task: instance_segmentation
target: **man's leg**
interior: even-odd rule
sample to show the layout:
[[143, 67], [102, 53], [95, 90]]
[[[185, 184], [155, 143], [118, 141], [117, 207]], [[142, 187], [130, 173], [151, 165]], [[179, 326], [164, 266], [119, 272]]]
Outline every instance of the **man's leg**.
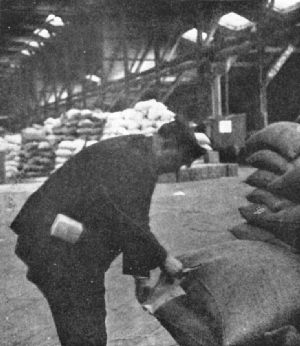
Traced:
[[36, 282], [32, 281], [37, 285], [44, 295], [48, 302], [53, 316], [59, 338], [62, 346], [105, 346], [107, 339], [105, 325], [105, 319], [106, 315], [105, 304], [104, 271], [93, 263], [89, 265], [82, 263], [73, 256], [67, 260], [60, 256], [52, 263], [48, 265], [47, 272], [42, 275], [43, 280]]

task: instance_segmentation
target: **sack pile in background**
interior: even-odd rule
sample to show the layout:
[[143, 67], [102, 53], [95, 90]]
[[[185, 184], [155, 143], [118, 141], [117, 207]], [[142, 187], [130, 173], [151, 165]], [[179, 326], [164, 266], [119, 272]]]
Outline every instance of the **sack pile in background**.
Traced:
[[168, 109], [164, 104], [152, 99], [150, 100], [138, 102], [133, 108], [124, 110], [120, 112], [108, 113], [103, 113], [106, 119], [106, 123], [104, 129], [102, 139], [105, 139], [122, 135], [137, 134], [151, 135], [156, 132], [161, 125], [174, 120], [175, 114]]
[[49, 118], [44, 121], [43, 125], [33, 125], [21, 131], [21, 135], [13, 135], [7, 136], [2, 141], [6, 151], [6, 171], [8, 179], [20, 175], [26, 178], [47, 176], [54, 170], [62, 166], [67, 160], [78, 152], [84, 147], [96, 143], [100, 140], [123, 135], [136, 134], [152, 135], [163, 124], [174, 120], [175, 114], [168, 109], [164, 104], [153, 99], [146, 101], [138, 102], [133, 108], [124, 110], [119, 112], [110, 113], [99, 110], [92, 111], [87, 109], [71, 109], [64, 113], [58, 118]]
[[251, 136], [246, 143], [246, 150], [248, 155], [247, 162], [257, 170], [244, 181], [255, 189], [245, 197], [251, 203], [246, 206], [239, 208], [239, 212], [247, 223], [234, 227], [231, 231], [235, 236], [241, 239], [252, 239], [256, 237], [261, 238], [274, 240], [279, 239], [289, 246], [295, 249], [300, 249], [300, 126], [292, 122], [278, 122], [270, 125]]
[[55, 138], [56, 143], [55, 160], [55, 170], [60, 167], [71, 157], [81, 150], [84, 146], [88, 146], [98, 141], [118, 136], [133, 134], [137, 134], [152, 135], [162, 125], [173, 120], [175, 115], [163, 104], [154, 100], [138, 102], [134, 108], [112, 113], [97, 111], [71, 109], [61, 116], [59, 120], [49, 118], [47, 121], [48, 130], [51, 130]]
[[72, 141], [66, 140], [65, 140], [59, 143], [55, 152], [55, 169], [57, 169], [61, 167], [67, 160], [81, 150], [84, 146], [85, 141], [81, 139], [77, 139]]
[[71, 109], [64, 113], [63, 113], [59, 119], [47, 119], [49, 125], [49, 129], [51, 128], [53, 134], [55, 135], [57, 143], [64, 141], [72, 141], [79, 138], [89, 141], [90, 140], [100, 140], [102, 135], [105, 122], [105, 118], [101, 112], [97, 111], [93, 111], [85, 109], [81, 110], [77, 109]]
[[21, 132], [22, 140], [22, 145], [20, 154], [21, 162], [21, 166], [22, 176], [27, 177], [25, 178], [48, 176], [54, 167], [55, 156], [54, 149], [54, 144], [51, 137], [52, 136], [48, 137], [48, 133], [44, 127], [39, 125], [34, 125], [33, 127], [29, 127], [25, 129]]
[[1, 149], [5, 151], [5, 169], [6, 179], [10, 180], [15, 178], [19, 176], [20, 160], [21, 141], [22, 141], [21, 135], [17, 134], [9, 134], [11, 135], [6, 135], [0, 139], [1, 147], [3, 148]]
[[73, 156], [80, 151], [85, 147], [89, 146], [98, 142], [98, 141], [94, 140], [86, 141], [80, 138], [75, 140], [71, 141], [66, 140], [59, 143], [55, 152], [55, 170], [59, 168], [67, 161]]

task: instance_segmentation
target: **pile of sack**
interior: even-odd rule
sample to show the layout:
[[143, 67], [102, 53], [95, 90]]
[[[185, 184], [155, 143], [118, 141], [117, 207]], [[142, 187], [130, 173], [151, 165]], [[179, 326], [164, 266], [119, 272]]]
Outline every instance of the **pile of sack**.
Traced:
[[55, 170], [59, 169], [61, 166], [73, 156], [80, 151], [85, 147], [87, 147], [98, 142], [98, 141], [94, 140], [86, 141], [80, 138], [72, 141], [63, 141], [58, 144], [55, 153]]
[[300, 323], [299, 319], [300, 309], [300, 256], [278, 246], [274, 246], [265, 242], [236, 240], [230, 240], [187, 252], [179, 257], [185, 269], [183, 277], [172, 283], [163, 273], [158, 282], [149, 292], [149, 296], [141, 302], [145, 310], [154, 315], [157, 319], [168, 331], [180, 346], [248, 346], [252, 345], [277, 346], [300, 346]]
[[20, 134], [9, 134], [11, 135], [6, 135], [0, 139], [1, 148], [5, 151], [5, 171], [6, 179], [10, 180], [15, 178], [19, 176], [20, 157], [21, 143], [22, 139]]
[[103, 113], [103, 115], [106, 119], [106, 123], [104, 129], [102, 139], [105, 139], [122, 135], [137, 134], [151, 135], [156, 132], [161, 125], [174, 120], [175, 114], [167, 108], [164, 104], [153, 99], [139, 102], [132, 108], [123, 110], [123, 111], [111, 113]]
[[55, 155], [54, 151], [55, 149], [55, 143], [53, 142], [53, 138], [49, 137], [47, 131], [43, 126], [39, 125], [34, 125], [31, 127], [25, 128], [21, 133], [22, 139], [21, 152], [20, 152], [22, 176], [26, 178], [48, 176], [54, 167]]
[[239, 212], [246, 221], [246, 223], [234, 227], [231, 231], [235, 236], [241, 239], [255, 239], [276, 241], [278, 239], [291, 248], [291, 249], [300, 250], [300, 125], [293, 122], [278, 122], [270, 125], [254, 134], [246, 142], [247, 162], [257, 170], [246, 179], [245, 183], [255, 188], [246, 197], [249, 202], [247, 206], [239, 207]]
[[55, 169], [57, 169], [61, 167], [67, 160], [78, 152], [84, 147], [85, 143], [85, 141], [81, 139], [77, 139], [72, 141], [66, 140], [62, 141], [59, 143], [55, 152]]
[[58, 143], [62, 141], [71, 141], [80, 138], [88, 141], [91, 140], [100, 140], [102, 135], [105, 122], [105, 118], [101, 112], [97, 111], [93, 111], [86, 109], [81, 110], [77, 109], [71, 109], [64, 113], [63, 113], [59, 119], [47, 119], [49, 127], [50, 128], [52, 123], [53, 125], [51, 129], [56, 138], [56, 140]]
[[152, 135], [162, 125], [173, 120], [176, 115], [163, 104], [153, 99], [146, 101], [138, 102], [134, 108], [128, 109], [118, 112], [111, 113], [107, 112], [85, 110], [71, 109], [61, 116], [58, 123], [56, 119], [52, 120], [48, 119], [48, 125], [50, 126], [56, 121], [55, 125], [51, 129], [56, 139], [55, 164], [55, 170], [60, 167], [71, 157], [81, 150], [84, 146], [88, 146], [102, 140], [118, 136], [133, 134], [137, 134]]

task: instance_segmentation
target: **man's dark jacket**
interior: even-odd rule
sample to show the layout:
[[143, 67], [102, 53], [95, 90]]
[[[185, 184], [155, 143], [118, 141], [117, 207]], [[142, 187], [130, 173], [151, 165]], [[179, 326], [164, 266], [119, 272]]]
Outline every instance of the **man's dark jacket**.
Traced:
[[80, 254], [89, 261], [103, 261], [102, 266], [106, 270], [117, 255], [123, 252], [123, 274], [138, 275], [148, 275], [150, 270], [162, 264], [166, 257], [166, 252], [149, 229], [149, 212], [151, 199], [157, 180], [157, 176], [151, 143], [153, 139], [139, 135], [132, 135], [105, 140], [84, 149], [72, 158], [61, 168], [50, 176], [48, 180], [35, 192], [31, 195], [11, 225], [14, 232], [18, 234], [16, 253], [28, 266], [30, 271], [35, 271], [37, 275], [40, 269], [45, 270], [48, 263], [52, 261], [62, 240], [50, 236], [50, 228], [57, 214], [62, 213], [84, 224], [86, 229], [81, 240], [76, 244], [64, 244], [64, 246], [83, 247], [85, 251]]

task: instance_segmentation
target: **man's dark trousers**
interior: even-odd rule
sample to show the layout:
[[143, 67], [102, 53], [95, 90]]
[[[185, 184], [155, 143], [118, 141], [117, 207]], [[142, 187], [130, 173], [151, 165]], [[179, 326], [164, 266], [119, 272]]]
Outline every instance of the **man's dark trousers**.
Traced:
[[105, 295], [104, 276], [106, 268], [101, 263], [101, 252], [105, 254], [106, 250], [100, 248], [98, 255], [87, 251], [89, 246], [83, 242], [73, 245], [58, 239], [51, 239], [53, 252], [50, 259], [35, 271], [34, 267], [29, 269], [27, 276], [41, 291], [47, 300], [53, 316], [59, 338], [62, 346], [105, 346], [107, 338], [106, 334], [105, 321], [106, 314], [105, 305]]

